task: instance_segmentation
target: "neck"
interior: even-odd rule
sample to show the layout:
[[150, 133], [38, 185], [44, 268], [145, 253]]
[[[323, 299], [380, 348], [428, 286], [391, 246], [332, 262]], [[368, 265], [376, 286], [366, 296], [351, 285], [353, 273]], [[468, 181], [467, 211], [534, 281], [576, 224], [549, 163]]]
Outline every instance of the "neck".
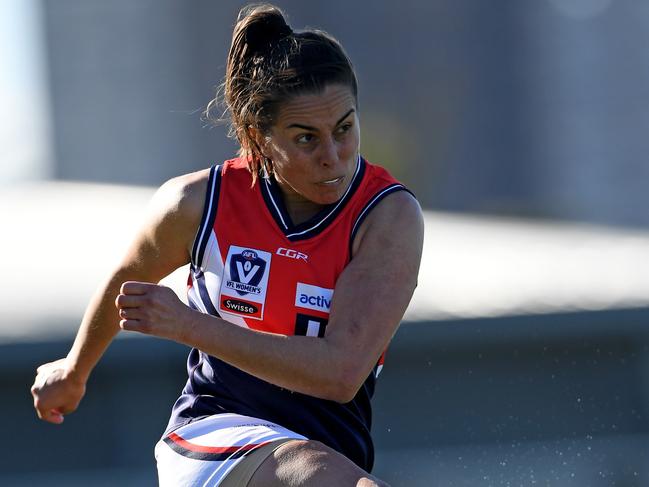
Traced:
[[298, 225], [307, 221], [317, 214], [323, 207], [323, 205], [318, 204], [304, 198], [299, 194], [292, 192], [288, 192], [280, 185], [282, 192], [284, 204], [289, 215], [294, 225]]
[[282, 196], [282, 200], [287, 211], [292, 221], [293, 225], [298, 225], [307, 221], [317, 214], [324, 206], [307, 199], [295, 190], [286, 182], [280, 179], [274, 173], [272, 176], [280, 190]]

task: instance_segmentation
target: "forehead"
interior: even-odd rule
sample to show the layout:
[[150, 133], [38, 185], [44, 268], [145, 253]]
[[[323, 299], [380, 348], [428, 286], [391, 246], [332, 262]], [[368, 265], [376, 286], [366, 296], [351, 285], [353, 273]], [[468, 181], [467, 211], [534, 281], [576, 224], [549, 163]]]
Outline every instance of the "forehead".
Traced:
[[356, 100], [350, 88], [343, 85], [329, 85], [320, 93], [296, 95], [280, 105], [277, 114], [276, 125], [284, 127], [294, 124], [314, 126], [338, 122], [340, 118], [351, 110], [356, 108]]

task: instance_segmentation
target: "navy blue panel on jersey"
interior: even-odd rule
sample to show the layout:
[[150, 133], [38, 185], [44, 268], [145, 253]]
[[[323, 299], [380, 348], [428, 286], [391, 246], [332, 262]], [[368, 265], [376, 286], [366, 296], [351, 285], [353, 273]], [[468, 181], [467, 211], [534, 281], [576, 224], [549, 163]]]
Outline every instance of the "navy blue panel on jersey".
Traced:
[[370, 435], [371, 415], [370, 401], [374, 392], [375, 380], [374, 373], [370, 374], [354, 399], [348, 403], [342, 404], [291, 391], [271, 384], [253, 376], [216, 358], [193, 349], [188, 360], [189, 378], [181, 396], [176, 402], [165, 436], [179, 427], [196, 419], [223, 412], [235, 413], [271, 421], [310, 439], [320, 441], [343, 454], [366, 471], [371, 471], [374, 462], [373, 443]]
[[221, 172], [222, 166], [212, 166], [208, 179], [207, 190], [204, 205], [203, 213], [194, 244], [192, 250], [192, 262], [198, 267], [202, 266], [202, 261], [207, 244], [209, 240], [209, 236], [216, 213], [220, 188]]
[[195, 270], [194, 268], [196, 281], [201, 301], [210, 315], [220, 317], [220, 315], [214, 305], [209, 295], [209, 293], [206, 287], [205, 282], [204, 274], [199, 270], [201, 269]]

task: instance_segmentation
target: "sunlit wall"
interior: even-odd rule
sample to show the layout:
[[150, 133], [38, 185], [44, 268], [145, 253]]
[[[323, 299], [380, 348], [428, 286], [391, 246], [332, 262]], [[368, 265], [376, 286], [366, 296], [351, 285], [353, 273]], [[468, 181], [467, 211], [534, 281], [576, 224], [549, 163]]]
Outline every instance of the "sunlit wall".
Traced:
[[41, 3], [36, 0], [0, 0], [0, 188], [6, 184], [27, 180], [41, 179], [51, 175], [54, 169], [50, 140], [50, 124], [49, 95], [47, 79], [47, 60], [45, 50]]
[[[363, 153], [371, 160], [387, 166], [417, 193], [424, 206], [435, 209], [588, 221], [607, 224], [649, 226], [649, 193], [643, 189], [649, 174], [649, 68], [649, 3], [608, 0], [527, 0], [492, 2], [399, 1], [348, 2], [333, 0], [325, 4], [281, 1], [294, 27], [318, 26], [339, 37], [359, 71]], [[109, 2], [72, 0], [40, 1], [3, 1], [0, 83], [5, 107], [0, 122], [4, 150], [1, 180], [50, 172], [55, 178], [157, 185], [171, 176], [206, 166], [231, 156], [237, 147], [225, 135], [225, 127], [207, 128], [199, 115], [221, 80], [233, 23], [241, 1], [117, 0]], [[49, 152], [43, 122], [51, 120], [53, 143]]]

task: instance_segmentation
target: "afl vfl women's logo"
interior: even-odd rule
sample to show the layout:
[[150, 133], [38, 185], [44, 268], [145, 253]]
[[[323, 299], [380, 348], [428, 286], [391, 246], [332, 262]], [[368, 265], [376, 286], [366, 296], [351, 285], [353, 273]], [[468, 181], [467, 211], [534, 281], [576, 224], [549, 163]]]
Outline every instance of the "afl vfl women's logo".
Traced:
[[254, 250], [247, 249], [239, 254], [232, 255], [230, 261], [230, 273], [231, 279], [227, 284], [228, 287], [236, 291], [239, 295], [243, 296], [249, 294], [261, 294], [262, 289], [258, 286], [264, 274], [266, 263], [263, 259], [262, 260]]
[[242, 316], [248, 319], [263, 319], [271, 262], [273, 255], [267, 251], [231, 245], [228, 250], [227, 256], [224, 263], [220, 289], [219, 304], [219, 312]]

